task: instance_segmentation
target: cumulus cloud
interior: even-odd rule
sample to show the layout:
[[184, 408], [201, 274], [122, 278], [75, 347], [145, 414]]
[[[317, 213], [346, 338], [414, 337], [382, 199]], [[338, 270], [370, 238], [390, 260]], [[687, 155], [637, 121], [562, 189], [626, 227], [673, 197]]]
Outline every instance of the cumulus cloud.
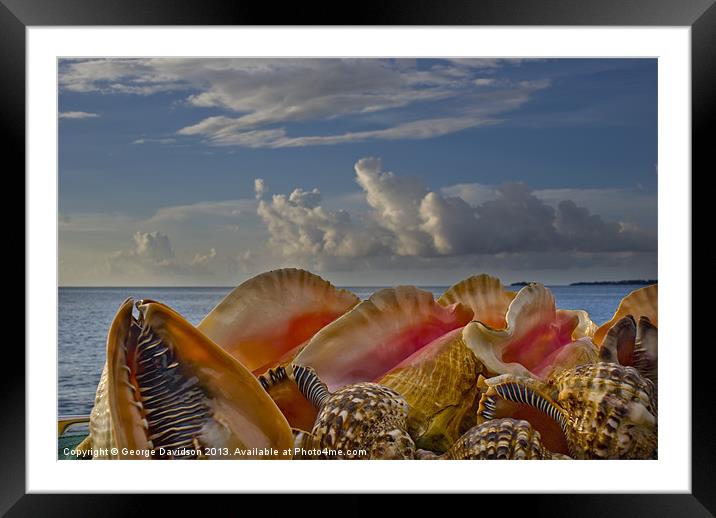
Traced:
[[207, 254], [196, 254], [192, 260], [190, 264], [195, 265], [205, 266], [209, 264], [216, 256], [216, 249], [212, 247]]
[[355, 163], [356, 181], [363, 191], [368, 209], [365, 213], [352, 216], [343, 210], [331, 211], [324, 208], [319, 190], [306, 191], [299, 187], [289, 195], [274, 195], [271, 201], [260, 200], [258, 213], [266, 225], [271, 242], [282, 256], [292, 258], [313, 258], [322, 265], [332, 258], [414, 258], [422, 261], [445, 258], [485, 257], [487, 262], [499, 261], [517, 265], [573, 262], [610, 262], [599, 255], [610, 255], [611, 260], [625, 260], [633, 254], [650, 253], [656, 250], [656, 237], [642, 231], [636, 226], [607, 221], [571, 200], [563, 200], [555, 207], [536, 196], [534, 191], [522, 183], [508, 183], [495, 187], [471, 187], [468, 192], [476, 192], [483, 201], [474, 205], [453, 193], [466, 192], [466, 187], [456, 186], [440, 192], [429, 191], [419, 178], [382, 171], [380, 159], [364, 158]]
[[254, 179], [254, 184], [255, 198], [258, 200], [262, 198], [266, 190], [265, 183], [264, 179], [259, 178]]
[[[658, 209], [658, 202], [656, 193], [643, 190], [638, 188], [565, 188], [537, 189], [531, 192], [538, 198], [556, 209], [562, 201], [569, 200], [608, 220], [617, 221], [620, 225], [652, 233], [656, 233], [656, 228]], [[496, 199], [499, 195], [498, 186], [478, 183], [463, 183], [445, 187], [439, 190], [443, 195], [460, 197], [471, 205], [480, 205], [487, 201]]]
[[308, 191], [297, 188], [289, 195], [274, 195], [270, 201], [260, 200], [257, 211], [268, 229], [271, 245], [283, 256], [297, 259], [331, 257], [355, 258], [375, 253], [381, 247], [377, 236], [354, 222], [346, 211], [341, 210], [333, 211], [326, 210], [320, 204], [322, 200], [319, 189]]
[[81, 119], [94, 118], [99, 117], [99, 114], [91, 112], [79, 111], [67, 111], [65, 112], [60, 112], [58, 116], [60, 120], [61, 119]]
[[153, 275], [174, 275], [185, 276], [208, 273], [207, 267], [216, 257], [216, 251], [213, 247], [207, 254], [196, 254], [190, 262], [184, 262], [177, 259], [169, 238], [167, 234], [158, 231], [148, 232], [136, 231], [133, 236], [134, 247], [129, 249], [117, 251], [109, 255], [107, 259], [107, 266], [110, 274], [119, 274], [132, 276]]
[[[549, 86], [549, 80], [512, 82], [508, 80], [479, 79], [474, 77], [475, 71], [493, 71], [498, 68], [519, 64], [520, 60], [475, 59], [444, 60], [427, 67], [417, 65], [416, 60], [372, 59], [228, 59], [155, 58], [151, 59], [85, 59], [60, 61], [60, 87], [68, 91], [144, 95], [169, 91], [186, 92], [185, 105], [218, 109], [228, 113], [208, 117], [177, 130], [178, 135], [200, 138], [209, 145], [260, 148], [298, 147], [391, 139], [423, 139], [436, 137], [500, 121], [498, 115], [521, 106], [536, 91]], [[365, 129], [340, 133], [294, 134], [286, 128], [287, 124], [312, 121], [321, 123], [348, 116], [358, 118], [392, 109], [390, 117]], [[432, 102], [431, 116], [408, 118], [399, 108]], [[149, 142], [144, 137], [136, 141]]]

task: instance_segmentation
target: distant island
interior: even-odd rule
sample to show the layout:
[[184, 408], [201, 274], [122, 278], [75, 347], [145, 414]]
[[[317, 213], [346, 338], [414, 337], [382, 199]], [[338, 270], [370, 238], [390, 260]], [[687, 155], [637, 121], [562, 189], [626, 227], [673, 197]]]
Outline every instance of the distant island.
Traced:
[[[577, 286], [600, 285], [650, 285], [659, 283], [657, 280], [653, 279], [646, 280], [642, 279], [636, 280], [607, 281], [585, 281], [570, 283], [569, 286]], [[510, 284], [510, 286], [528, 286], [531, 282], [521, 281], [519, 282], [515, 282]]]
[[570, 286], [595, 285], [648, 285], [657, 284], [658, 280], [652, 279], [646, 280], [641, 279], [637, 280], [632, 280], [610, 281], [579, 282], [571, 283]]

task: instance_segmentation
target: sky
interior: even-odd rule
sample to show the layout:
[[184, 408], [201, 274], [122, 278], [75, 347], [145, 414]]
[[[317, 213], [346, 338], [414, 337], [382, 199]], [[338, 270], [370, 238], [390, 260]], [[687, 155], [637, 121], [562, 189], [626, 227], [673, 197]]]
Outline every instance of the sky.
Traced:
[[111, 59], [67, 59], [59, 61], [59, 274], [61, 286], [233, 286], [258, 273], [280, 267], [303, 267], [343, 286], [449, 285], [475, 273], [491, 273], [506, 282], [535, 281], [551, 284], [601, 280], [652, 279], [657, 277], [657, 61], [653, 59], [166, 59]]

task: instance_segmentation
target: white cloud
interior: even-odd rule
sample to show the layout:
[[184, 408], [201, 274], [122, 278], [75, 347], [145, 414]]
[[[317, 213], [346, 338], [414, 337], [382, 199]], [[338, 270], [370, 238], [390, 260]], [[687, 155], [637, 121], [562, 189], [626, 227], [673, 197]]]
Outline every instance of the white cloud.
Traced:
[[132, 140], [132, 144], [136, 144], [138, 145], [151, 143], [166, 144], [170, 144], [178, 142], [175, 138], [140, 138], [133, 141]]
[[373, 158], [365, 158], [360, 160], [355, 164], [356, 180], [365, 192], [366, 200], [371, 209], [373, 220], [381, 227], [390, 232], [394, 243], [393, 248], [397, 255], [413, 256], [426, 254], [430, 251], [424, 234], [421, 230], [420, 204], [423, 197], [427, 194], [427, 190], [421, 181], [417, 178], [396, 175], [391, 172], [382, 172], [380, 160]]
[[58, 116], [60, 120], [61, 119], [79, 119], [94, 118], [99, 117], [99, 114], [91, 112], [77, 111], [67, 111], [65, 112], [60, 112]]
[[[214, 115], [179, 129], [177, 135], [202, 138], [208, 145], [276, 148], [327, 145], [383, 139], [423, 139], [436, 137], [479, 126], [499, 122], [497, 115], [516, 108], [528, 101], [532, 93], [550, 85], [547, 80], [513, 83], [506, 80], [474, 79], [474, 70], [493, 70], [520, 61], [495, 59], [461, 59], [443, 62], [428, 68], [418, 67], [415, 60], [362, 59], [229, 59], [156, 58], [152, 59], [97, 59], [63, 60], [60, 65], [60, 87], [70, 91], [150, 95], [158, 92], [185, 91], [187, 105], [224, 110], [229, 114]], [[432, 104], [439, 111], [428, 117], [406, 119], [398, 110], [382, 126], [335, 134], [290, 134], [284, 125], [297, 122], [322, 122], [350, 115], [356, 117], [431, 101], [453, 101], [459, 98], [461, 103]], [[163, 140], [140, 138], [135, 143]]]
[[197, 253], [192, 260], [190, 264], [195, 265], [205, 266], [209, 264], [216, 256], [216, 249], [212, 247], [207, 254], [201, 254]]
[[134, 244], [133, 248], [117, 251], [109, 255], [106, 260], [109, 275], [120, 275], [126, 278], [146, 278], [146, 276], [183, 277], [199, 275], [205, 275], [209, 272], [208, 267], [217, 256], [216, 249], [212, 248], [207, 254], [196, 254], [192, 260], [187, 262], [177, 259], [169, 238], [167, 234], [158, 231], [148, 232], [136, 231], [133, 236]]
[[[311, 259], [317, 264], [337, 266], [331, 259], [346, 258], [394, 262], [392, 258], [411, 258], [421, 262], [434, 260], [442, 264], [446, 258], [482, 257], [481, 262], [494, 264], [496, 260], [517, 265], [538, 265], [545, 268], [547, 264], [582, 263], [606, 264], [612, 261], [625, 261], [635, 254], [651, 253], [656, 250], [656, 238], [635, 226], [606, 221], [570, 200], [561, 200], [555, 208], [542, 200], [524, 183], [509, 183], [496, 187], [475, 184], [452, 186], [441, 193], [429, 191], [419, 178], [384, 172], [378, 159], [365, 157], [355, 164], [356, 180], [363, 190], [368, 209], [366, 213], [352, 216], [343, 210], [329, 211], [323, 207], [318, 189], [307, 191], [297, 187], [290, 195], [275, 195], [271, 202], [260, 200], [258, 212], [267, 227], [272, 245], [281, 257]], [[451, 195], [468, 193], [480, 199], [480, 203], [471, 204], [461, 196]]]
[[256, 199], [258, 200], [262, 198], [266, 190], [266, 188], [264, 180], [260, 178], [256, 178], [254, 181], [254, 185], [255, 195]]
[[260, 200], [257, 211], [269, 231], [271, 246], [284, 257], [298, 259], [307, 259], [314, 258], [320, 261], [324, 257], [335, 257], [352, 258], [365, 256], [377, 251], [381, 244], [377, 236], [364, 227], [355, 223], [347, 212], [341, 210], [331, 211], [324, 209], [321, 205], [321, 196], [318, 189], [307, 191], [296, 189], [289, 195], [274, 195], [271, 201]]
[[223, 221], [228, 220], [232, 220], [239, 216], [255, 213], [257, 204], [255, 200], [251, 199], [235, 199], [237, 200], [213, 201], [204, 201], [191, 204], [170, 206], [157, 209], [156, 213], [144, 222], [146, 226], [153, 227], [172, 222], [180, 223], [206, 216]]

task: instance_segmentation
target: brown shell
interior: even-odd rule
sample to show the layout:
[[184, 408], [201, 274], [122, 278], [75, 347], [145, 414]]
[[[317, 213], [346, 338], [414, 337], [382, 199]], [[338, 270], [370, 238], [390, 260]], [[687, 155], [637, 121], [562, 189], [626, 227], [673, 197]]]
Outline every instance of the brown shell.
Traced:
[[450, 287], [437, 301], [440, 305], [447, 306], [456, 303], [460, 303], [470, 308], [474, 314], [473, 319], [481, 322], [495, 329], [503, 329], [506, 325], [505, 316], [510, 303], [516, 296], [515, 292], [505, 290], [499, 279], [485, 274], [469, 277]]
[[302, 458], [327, 459], [413, 459], [415, 452], [415, 446], [408, 432], [408, 405], [403, 397], [394, 390], [375, 383], [359, 383], [344, 387], [329, 396], [322, 405], [311, 433], [298, 433], [295, 442], [306, 451], [296, 451], [296, 456]]
[[503, 460], [564, 459], [569, 457], [559, 454], [554, 454], [545, 448], [541, 442], [540, 433], [533, 428], [528, 421], [506, 418], [490, 420], [474, 427], [467, 432], [442, 456], [433, 456], [430, 452], [418, 451], [417, 458], [425, 459], [458, 460]]
[[598, 363], [576, 367], [558, 374], [547, 382], [554, 395], [554, 399], [570, 418], [566, 429], [568, 442], [574, 458], [629, 459], [648, 459], [657, 457], [657, 414], [654, 387], [651, 381], [642, 377], [636, 369], [613, 363]]
[[475, 424], [476, 398], [478, 394], [477, 380], [482, 370], [482, 365], [462, 340], [462, 329], [457, 329], [441, 337], [417, 352], [380, 379], [377, 382], [393, 389], [402, 395], [410, 406], [411, 424], [410, 431], [417, 447], [442, 452], [457, 440], [460, 435]]
[[594, 343], [600, 346], [608, 332], [613, 326], [625, 316], [630, 315], [637, 321], [642, 316], [646, 316], [653, 325], [658, 327], [658, 284], [654, 284], [646, 287], [635, 290], [623, 298], [612, 318], [597, 329], [594, 335]]
[[642, 376], [652, 381], [656, 387], [658, 379], [658, 328], [652, 324], [646, 316], [639, 317], [638, 325], [630, 314], [621, 319], [609, 330], [602, 343], [599, 351], [600, 361], [616, 363], [627, 366], [632, 366], [638, 370]]
[[134, 300], [128, 299], [122, 304], [111, 325], [107, 340], [107, 360], [98, 386], [95, 404], [90, 416], [90, 431], [92, 446], [99, 452], [93, 458], [181, 458], [226, 457], [237, 459], [274, 457], [285, 458], [293, 440], [287, 421], [253, 375], [232, 357], [169, 307], [154, 301], [139, 301], [135, 304], [140, 318], [133, 316]]

